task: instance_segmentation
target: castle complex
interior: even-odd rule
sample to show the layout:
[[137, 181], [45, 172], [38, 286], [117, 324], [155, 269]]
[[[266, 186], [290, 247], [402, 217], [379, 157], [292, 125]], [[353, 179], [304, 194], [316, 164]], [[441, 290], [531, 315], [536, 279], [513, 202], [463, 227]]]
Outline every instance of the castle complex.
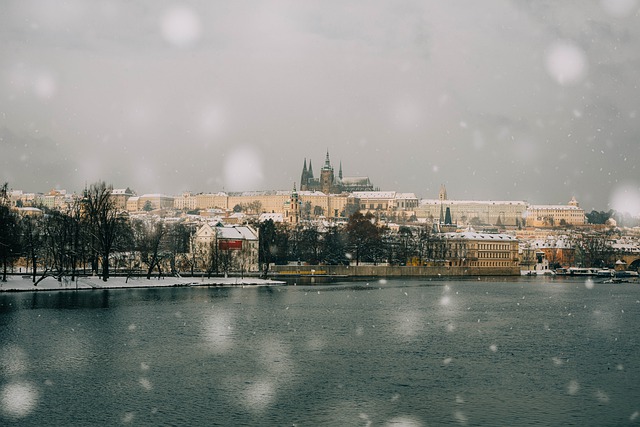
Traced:
[[[299, 191], [294, 184], [293, 190], [275, 191], [257, 191], [236, 193], [226, 192], [192, 194], [188, 191], [177, 197], [160, 194], [145, 194], [138, 196], [130, 189], [114, 189], [112, 193], [116, 206], [121, 210], [130, 212], [157, 211], [176, 209], [184, 211], [242, 211], [248, 215], [279, 214], [283, 221], [292, 223], [319, 218], [330, 219], [345, 219], [353, 212], [370, 213], [386, 220], [424, 222], [452, 228], [472, 226], [513, 227], [527, 227], [581, 226], [587, 223], [584, 211], [574, 197], [567, 205], [532, 205], [525, 201], [459, 200], [450, 200], [443, 184], [436, 199], [420, 199], [413, 193], [402, 193], [394, 191], [380, 191], [374, 188], [368, 177], [343, 177], [341, 163], [336, 177], [327, 151], [325, 162], [320, 172], [320, 177], [315, 178], [311, 161], [304, 160]], [[37, 195], [15, 191], [10, 194], [12, 205], [27, 208], [41, 205], [50, 208], [59, 208], [70, 205], [74, 197], [63, 191]]]
[[300, 191], [318, 191], [327, 194], [332, 194], [349, 193], [359, 191], [374, 191], [374, 187], [368, 177], [344, 177], [342, 171], [342, 164], [340, 164], [337, 178], [334, 173], [334, 169], [331, 164], [328, 150], [327, 152], [325, 162], [320, 172], [320, 177], [315, 179], [312, 166], [310, 159], [308, 167], [305, 158], [301, 178]]

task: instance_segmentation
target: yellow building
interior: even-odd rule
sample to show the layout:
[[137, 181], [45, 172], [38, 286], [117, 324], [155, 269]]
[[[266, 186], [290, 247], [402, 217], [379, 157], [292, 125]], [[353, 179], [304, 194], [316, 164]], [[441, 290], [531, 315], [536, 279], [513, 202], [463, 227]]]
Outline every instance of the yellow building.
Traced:
[[471, 232], [464, 232], [462, 233], [444, 233], [443, 237], [446, 243], [447, 251], [447, 257], [451, 262], [451, 266], [488, 267], [517, 267], [519, 264], [519, 258], [518, 254], [519, 248], [518, 240], [512, 236], [501, 234], [491, 234]]
[[[291, 198], [292, 191], [257, 191], [255, 192], [227, 193], [222, 192], [198, 194], [185, 193], [174, 199], [174, 208], [182, 210], [190, 210], [197, 209], [201, 210], [212, 209], [230, 210], [239, 205], [244, 212], [252, 214], [270, 213], [285, 214], [287, 205]], [[301, 207], [301, 218], [323, 216], [330, 218], [343, 217], [348, 199], [346, 194], [327, 194], [317, 191], [299, 191], [298, 195]]]
[[147, 205], [150, 210], [172, 209], [174, 206], [174, 199], [173, 197], [161, 194], [145, 194], [141, 196], [132, 196], [127, 199], [126, 208], [128, 212], [136, 212], [144, 210]]
[[378, 212], [387, 214], [400, 213], [404, 212], [409, 216], [414, 214], [419, 205], [418, 199], [414, 193], [403, 193], [392, 191], [358, 191], [352, 193], [349, 197], [351, 203], [357, 206], [358, 210], [364, 214], [368, 212], [374, 213]]
[[195, 200], [195, 209], [213, 209], [217, 208], [227, 210], [225, 209], [229, 209], [228, 204], [228, 195], [223, 192], [211, 193], [198, 194], [194, 196]]
[[536, 227], [548, 227], [570, 225], [585, 225], [586, 219], [584, 209], [580, 208], [574, 196], [567, 205], [530, 205], [527, 210], [526, 215], [526, 225]]
[[35, 204], [41, 206], [54, 210], [63, 210], [68, 208], [73, 205], [77, 198], [74, 194], [69, 194], [64, 190], [55, 190], [55, 189], [46, 194], [36, 195], [35, 200]]
[[114, 201], [115, 205], [118, 210], [127, 210], [127, 203], [128, 199], [134, 195], [133, 191], [128, 188], [124, 189], [115, 189], [111, 190], [110, 196]]
[[181, 195], [174, 198], [174, 208], [181, 210], [194, 210], [197, 206], [196, 201], [196, 197], [188, 192], [186, 192]]

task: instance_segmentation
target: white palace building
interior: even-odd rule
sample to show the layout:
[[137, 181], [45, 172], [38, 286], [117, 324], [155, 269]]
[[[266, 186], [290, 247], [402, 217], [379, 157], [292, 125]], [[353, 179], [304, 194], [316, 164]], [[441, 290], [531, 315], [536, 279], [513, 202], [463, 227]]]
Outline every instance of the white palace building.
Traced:
[[580, 208], [578, 203], [573, 197], [567, 205], [531, 205], [524, 201], [487, 201], [465, 200], [448, 200], [446, 188], [441, 186], [438, 199], [421, 199], [416, 210], [416, 217], [434, 221], [443, 221], [448, 209], [452, 224], [465, 225], [522, 226], [532, 226], [536, 227], [570, 225], [584, 225], [586, 221], [584, 210]]

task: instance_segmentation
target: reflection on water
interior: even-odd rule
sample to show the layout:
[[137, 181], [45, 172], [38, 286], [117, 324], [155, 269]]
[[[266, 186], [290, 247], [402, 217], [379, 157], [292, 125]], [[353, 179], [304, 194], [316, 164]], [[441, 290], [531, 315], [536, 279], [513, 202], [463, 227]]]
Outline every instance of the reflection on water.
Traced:
[[515, 279], [489, 280], [395, 280], [252, 288], [177, 288], [16, 293], [0, 295], [0, 420], [25, 425], [239, 425], [514, 425], [531, 424], [618, 425], [638, 421], [640, 388], [639, 343], [636, 332], [640, 316], [640, 288], [635, 284], [585, 286], [584, 281]]

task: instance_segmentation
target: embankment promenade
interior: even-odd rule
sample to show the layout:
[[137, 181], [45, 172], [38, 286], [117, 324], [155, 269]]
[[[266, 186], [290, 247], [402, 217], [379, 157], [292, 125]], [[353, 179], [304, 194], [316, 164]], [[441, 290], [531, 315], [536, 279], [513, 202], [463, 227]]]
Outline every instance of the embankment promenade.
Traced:
[[259, 286], [282, 285], [283, 281], [261, 279], [256, 277], [214, 277], [210, 278], [202, 277], [166, 277], [162, 278], [154, 277], [147, 279], [143, 277], [130, 278], [120, 277], [111, 277], [106, 282], [95, 276], [80, 277], [73, 281], [67, 278], [60, 281], [53, 277], [46, 277], [35, 286], [30, 277], [18, 275], [11, 275], [6, 282], [0, 282], [0, 292], [23, 292], [77, 290], [142, 288], [202, 286], [222, 287], [239, 286]]

